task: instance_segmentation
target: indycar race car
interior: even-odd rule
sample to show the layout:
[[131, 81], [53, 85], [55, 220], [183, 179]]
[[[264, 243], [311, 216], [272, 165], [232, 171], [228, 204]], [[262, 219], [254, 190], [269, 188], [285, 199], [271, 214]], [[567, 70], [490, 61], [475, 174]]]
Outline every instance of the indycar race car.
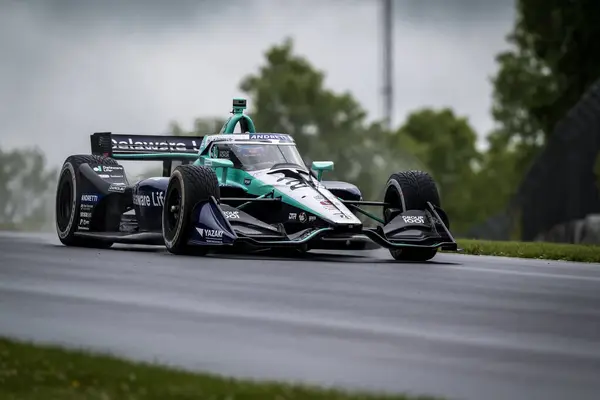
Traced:
[[[56, 227], [60, 241], [67, 246], [107, 248], [116, 243], [163, 245], [173, 254], [205, 254], [218, 250], [254, 251], [290, 248], [295, 250], [365, 248], [367, 243], [388, 248], [395, 260], [424, 261], [433, 258], [439, 249], [458, 251], [457, 244], [449, 230], [448, 217], [441, 207], [436, 185], [431, 176], [423, 171], [406, 171], [392, 174], [386, 183], [383, 201], [364, 201], [358, 187], [348, 183], [322, 180], [323, 172], [333, 170], [333, 161], [312, 162], [311, 168], [307, 167], [290, 135], [281, 133], [258, 133], [250, 116], [244, 114], [246, 99], [234, 99], [232, 114], [218, 133], [199, 137], [133, 135], [99, 132], [91, 135], [92, 155], [70, 155], [63, 164], [59, 177], [56, 195]], [[162, 176], [153, 177], [130, 184], [123, 167], [117, 160], [161, 160], [163, 165]], [[366, 227], [359, 218], [361, 214], [376, 221], [377, 227]], [[382, 208], [382, 218], [360, 207], [375, 206]], [[239, 123], [240, 133], [234, 133]]]

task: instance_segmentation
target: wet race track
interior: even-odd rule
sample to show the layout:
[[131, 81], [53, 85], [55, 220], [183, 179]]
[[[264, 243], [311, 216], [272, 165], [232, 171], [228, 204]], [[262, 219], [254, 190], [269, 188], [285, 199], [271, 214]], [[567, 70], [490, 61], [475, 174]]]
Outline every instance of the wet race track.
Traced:
[[108, 250], [73, 249], [60, 246], [55, 235], [0, 235], [0, 335], [107, 351], [140, 360], [155, 360], [194, 369], [245, 377], [294, 380], [343, 387], [430, 394], [464, 399], [596, 399], [600, 390], [600, 265], [441, 254], [424, 264], [394, 263], [386, 250], [335, 253], [322, 251], [297, 260], [278, 257], [239, 256], [181, 257], [166, 253], [161, 247], [118, 247]]

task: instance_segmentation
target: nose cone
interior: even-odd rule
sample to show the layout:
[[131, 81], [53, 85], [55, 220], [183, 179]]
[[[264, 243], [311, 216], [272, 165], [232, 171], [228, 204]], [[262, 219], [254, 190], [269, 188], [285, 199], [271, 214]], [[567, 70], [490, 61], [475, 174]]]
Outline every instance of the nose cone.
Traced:
[[320, 213], [322, 215], [331, 222], [337, 225], [343, 224], [344, 225], [362, 226], [362, 222], [340, 201], [332, 195], [326, 197], [322, 196], [318, 196], [317, 200]]

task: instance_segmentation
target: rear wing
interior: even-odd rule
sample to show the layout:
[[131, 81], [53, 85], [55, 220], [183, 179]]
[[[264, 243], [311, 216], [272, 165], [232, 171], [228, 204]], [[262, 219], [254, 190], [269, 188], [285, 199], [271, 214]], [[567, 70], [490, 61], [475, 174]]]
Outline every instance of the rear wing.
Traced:
[[[90, 136], [92, 154], [105, 156], [123, 160], [146, 160], [177, 159], [177, 154], [198, 154], [203, 137], [155, 135], [144, 135], [114, 134], [110, 132], [96, 132]], [[181, 159], [189, 159], [189, 156], [182, 156]]]
[[189, 163], [197, 158], [203, 136], [195, 136], [143, 135], [121, 134], [114, 134], [110, 132], [96, 132], [90, 136], [92, 154], [102, 156], [114, 158], [120, 160], [130, 160], [163, 161], [163, 176], [169, 176], [173, 160]]

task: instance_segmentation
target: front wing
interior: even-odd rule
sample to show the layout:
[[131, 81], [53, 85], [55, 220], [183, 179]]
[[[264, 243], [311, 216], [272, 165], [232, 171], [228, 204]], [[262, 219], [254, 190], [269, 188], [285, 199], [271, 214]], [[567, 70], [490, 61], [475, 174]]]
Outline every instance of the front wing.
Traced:
[[247, 246], [257, 248], [289, 247], [294, 248], [322, 248], [325, 241], [347, 243], [359, 237], [366, 238], [375, 244], [387, 248], [419, 247], [424, 248], [440, 248], [444, 250], [458, 251], [457, 244], [435, 207], [429, 204], [429, 210], [410, 210], [396, 214], [387, 224], [372, 228], [365, 228], [358, 226], [352, 229], [329, 226], [313, 226], [288, 235], [282, 225], [276, 226], [263, 222], [240, 210], [224, 204], [219, 204], [212, 198], [207, 201], [198, 203], [195, 207], [192, 216], [194, 222], [189, 233], [189, 244], [201, 246]]

